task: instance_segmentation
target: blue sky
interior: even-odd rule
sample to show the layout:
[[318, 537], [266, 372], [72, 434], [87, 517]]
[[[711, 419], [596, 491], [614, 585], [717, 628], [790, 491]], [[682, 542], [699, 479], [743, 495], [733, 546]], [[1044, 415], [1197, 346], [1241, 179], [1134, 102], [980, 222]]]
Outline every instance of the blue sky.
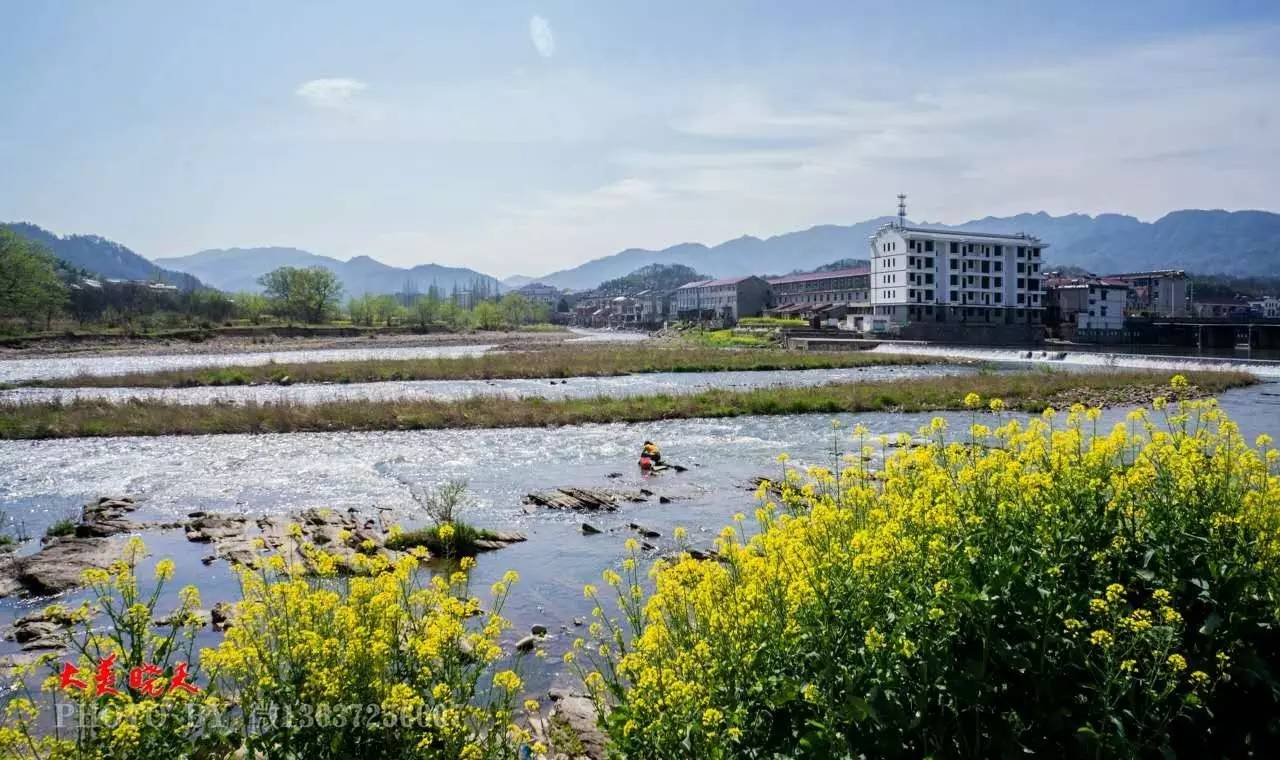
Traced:
[[526, 3], [122, 2], [4, 3], [0, 67], [0, 220], [29, 220], [62, 233], [101, 233], [153, 258], [231, 246], [290, 245], [341, 258], [365, 253], [398, 266], [429, 262], [471, 266], [498, 275], [544, 273], [625, 248], [775, 234], [822, 223], [848, 223], [893, 211], [895, 193], [908, 192], [912, 218], [949, 222], [1042, 209], [1052, 213], [1118, 211], [1152, 219], [1178, 207], [1277, 209], [1280, 192], [1280, 2], [762, 2]]

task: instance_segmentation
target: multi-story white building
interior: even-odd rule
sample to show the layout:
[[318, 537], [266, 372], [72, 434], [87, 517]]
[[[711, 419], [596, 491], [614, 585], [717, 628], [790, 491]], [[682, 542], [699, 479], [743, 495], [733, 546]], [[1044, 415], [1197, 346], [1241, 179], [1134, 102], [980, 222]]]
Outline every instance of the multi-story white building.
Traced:
[[1249, 301], [1250, 310], [1254, 316], [1269, 319], [1280, 319], [1280, 298], [1273, 296], [1266, 296], [1262, 298]]
[[912, 323], [955, 323], [999, 325], [1040, 324], [1045, 296], [1041, 271], [1043, 251], [1048, 245], [1031, 235], [964, 232], [913, 227], [901, 221], [883, 226], [871, 239], [871, 326], [874, 331], [895, 330]]

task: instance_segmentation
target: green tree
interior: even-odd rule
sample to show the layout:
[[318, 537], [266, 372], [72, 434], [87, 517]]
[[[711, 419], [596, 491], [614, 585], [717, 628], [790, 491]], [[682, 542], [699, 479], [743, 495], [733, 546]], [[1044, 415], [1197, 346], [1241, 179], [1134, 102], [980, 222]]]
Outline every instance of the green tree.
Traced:
[[262, 276], [259, 282], [284, 315], [308, 323], [321, 323], [336, 310], [343, 288], [336, 275], [330, 270], [318, 266], [306, 268], [281, 267]]
[[372, 310], [375, 321], [384, 326], [389, 327], [402, 316], [404, 310], [394, 296], [388, 295], [380, 295], [372, 299]]
[[482, 330], [498, 330], [505, 325], [503, 314], [497, 305], [489, 301], [480, 301], [471, 312], [478, 328]]
[[348, 311], [352, 323], [356, 325], [373, 325], [373, 320], [372, 297], [368, 294], [363, 294], [365, 295], [352, 297], [348, 303]]
[[413, 315], [415, 320], [420, 327], [425, 328], [440, 320], [441, 308], [442, 304], [438, 297], [430, 294], [417, 299], [413, 305]]
[[260, 324], [264, 316], [269, 312], [270, 304], [267, 298], [261, 294], [250, 292], [241, 292], [234, 295], [232, 299], [235, 305], [235, 313], [241, 318], [247, 319], [254, 325]]
[[47, 327], [68, 300], [68, 288], [58, 276], [55, 259], [39, 246], [6, 229], [0, 229], [0, 317], [21, 318], [32, 324], [38, 319], [43, 319]]

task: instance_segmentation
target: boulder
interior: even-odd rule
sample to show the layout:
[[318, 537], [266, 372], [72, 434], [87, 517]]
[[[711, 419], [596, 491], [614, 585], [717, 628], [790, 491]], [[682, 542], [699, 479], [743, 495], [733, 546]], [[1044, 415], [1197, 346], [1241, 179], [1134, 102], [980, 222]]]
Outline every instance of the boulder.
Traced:
[[210, 612], [210, 619], [213, 630], [218, 631], [224, 631], [232, 625], [232, 617], [234, 612], [234, 608], [232, 604], [220, 601], [215, 604]]
[[661, 536], [660, 532], [645, 527], [633, 522], [628, 524], [628, 527], [643, 537], [648, 538], [658, 538]]
[[606, 756], [607, 739], [598, 725], [598, 717], [594, 702], [587, 696], [559, 690], [553, 690], [548, 694], [554, 705], [547, 719], [552, 723], [560, 723], [573, 733], [581, 744], [582, 755], [593, 760], [600, 760]]
[[81, 574], [88, 569], [104, 569], [120, 557], [121, 545], [111, 539], [103, 538], [63, 537], [52, 539], [39, 551], [28, 557], [16, 560], [12, 564], [15, 579], [22, 588], [33, 594], [50, 595], [81, 586]]
[[600, 529], [588, 523], [581, 523], [580, 529], [582, 534], [587, 535], [598, 534], [602, 532]]

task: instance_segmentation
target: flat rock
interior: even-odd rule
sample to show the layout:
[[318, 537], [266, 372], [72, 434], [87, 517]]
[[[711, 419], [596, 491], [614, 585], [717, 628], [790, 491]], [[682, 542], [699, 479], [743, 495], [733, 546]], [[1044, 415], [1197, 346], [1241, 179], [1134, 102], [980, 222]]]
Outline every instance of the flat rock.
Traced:
[[112, 539], [104, 538], [62, 537], [52, 539], [39, 551], [28, 557], [15, 559], [11, 566], [14, 580], [24, 590], [37, 595], [50, 595], [81, 586], [81, 574], [87, 569], [104, 569], [120, 557], [122, 546]]
[[555, 509], [565, 509], [583, 511], [612, 511], [617, 509], [619, 504], [625, 501], [634, 502], [645, 502], [649, 495], [639, 491], [626, 491], [572, 487], [561, 487], [552, 490], [533, 493], [526, 496], [525, 503]]

